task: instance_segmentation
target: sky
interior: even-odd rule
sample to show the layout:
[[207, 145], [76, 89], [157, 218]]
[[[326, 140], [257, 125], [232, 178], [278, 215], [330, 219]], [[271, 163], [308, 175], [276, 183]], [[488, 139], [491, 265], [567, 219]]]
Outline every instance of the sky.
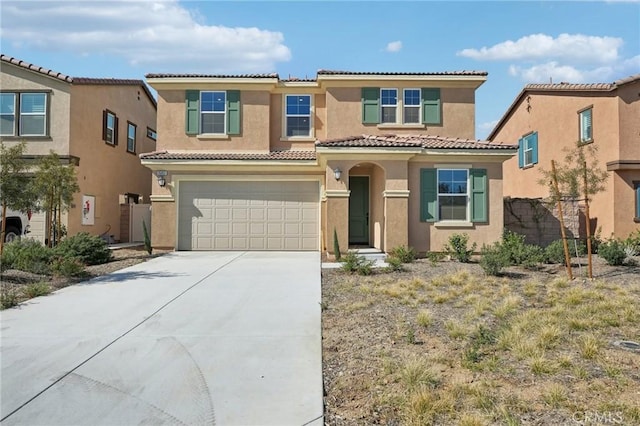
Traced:
[[60, 1], [0, 0], [0, 51], [4, 54], [75, 77], [143, 78], [148, 73], [277, 73], [282, 77], [314, 78], [317, 70], [423, 72], [473, 70], [488, 71], [488, 80], [476, 91], [476, 138], [485, 139], [526, 83], [611, 82], [640, 72], [640, 0], [592, 1], [587, 2], [569, 1], [353, 1], [180, 1], [176, 0], [116, 1]]

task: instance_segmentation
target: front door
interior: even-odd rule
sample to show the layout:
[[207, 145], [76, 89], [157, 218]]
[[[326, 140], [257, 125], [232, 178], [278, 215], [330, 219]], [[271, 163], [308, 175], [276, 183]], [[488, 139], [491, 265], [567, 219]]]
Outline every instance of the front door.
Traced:
[[349, 206], [349, 244], [369, 244], [369, 177], [365, 176], [354, 176], [349, 178], [349, 187], [350, 191]]

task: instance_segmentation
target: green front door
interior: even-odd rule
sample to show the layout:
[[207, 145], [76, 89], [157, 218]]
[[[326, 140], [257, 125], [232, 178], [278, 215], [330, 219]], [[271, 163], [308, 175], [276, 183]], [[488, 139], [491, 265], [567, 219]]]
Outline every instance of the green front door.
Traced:
[[369, 178], [365, 176], [354, 176], [349, 178], [349, 187], [350, 191], [349, 206], [349, 244], [369, 244]]

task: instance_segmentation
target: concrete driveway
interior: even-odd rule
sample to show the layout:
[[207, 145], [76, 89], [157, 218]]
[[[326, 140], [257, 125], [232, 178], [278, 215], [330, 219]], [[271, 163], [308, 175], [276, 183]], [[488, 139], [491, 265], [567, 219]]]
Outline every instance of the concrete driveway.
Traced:
[[2, 311], [1, 362], [1, 424], [58, 425], [204, 424], [231, 425], [323, 425], [320, 306], [320, 253], [279, 252], [177, 252], [30, 301], [17, 308]]

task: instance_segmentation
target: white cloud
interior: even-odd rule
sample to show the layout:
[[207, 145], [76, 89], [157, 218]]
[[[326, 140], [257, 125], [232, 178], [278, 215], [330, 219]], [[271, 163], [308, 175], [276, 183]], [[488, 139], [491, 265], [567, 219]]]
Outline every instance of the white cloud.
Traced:
[[609, 82], [615, 79], [638, 73], [640, 69], [640, 55], [634, 57], [613, 65], [586, 69], [577, 67], [570, 65], [562, 65], [555, 61], [548, 62], [527, 67], [521, 67], [513, 64], [509, 68], [509, 75], [520, 77], [523, 81], [531, 83], [547, 83], [551, 81], [555, 83], [564, 82], [577, 83], [600, 82]]
[[394, 53], [400, 51], [402, 48], [402, 42], [400, 41], [395, 41], [388, 43], [385, 50], [388, 52], [390, 52]]
[[539, 60], [560, 59], [567, 61], [591, 64], [608, 64], [618, 59], [618, 51], [624, 42], [621, 38], [613, 37], [607, 37], [589, 36], [581, 34], [560, 34], [557, 38], [544, 34], [533, 34], [521, 38], [516, 41], [507, 40], [489, 47], [462, 49], [457, 55], [478, 60]]
[[486, 122], [479, 124], [478, 129], [486, 132], [487, 133], [491, 130], [497, 125], [498, 121], [499, 120], [495, 120], [487, 122]]
[[270, 72], [275, 70], [277, 62], [289, 61], [292, 53], [284, 43], [283, 33], [251, 27], [230, 27], [206, 24], [203, 17], [196, 12], [187, 10], [175, 0], [141, 1], [60, 1], [54, 2], [2, 1], [2, 26], [0, 34], [4, 43], [50, 51], [69, 51], [84, 55], [110, 54], [122, 57], [132, 64], [144, 67], [146, 72], [196, 72], [211, 73], [234, 72]]

